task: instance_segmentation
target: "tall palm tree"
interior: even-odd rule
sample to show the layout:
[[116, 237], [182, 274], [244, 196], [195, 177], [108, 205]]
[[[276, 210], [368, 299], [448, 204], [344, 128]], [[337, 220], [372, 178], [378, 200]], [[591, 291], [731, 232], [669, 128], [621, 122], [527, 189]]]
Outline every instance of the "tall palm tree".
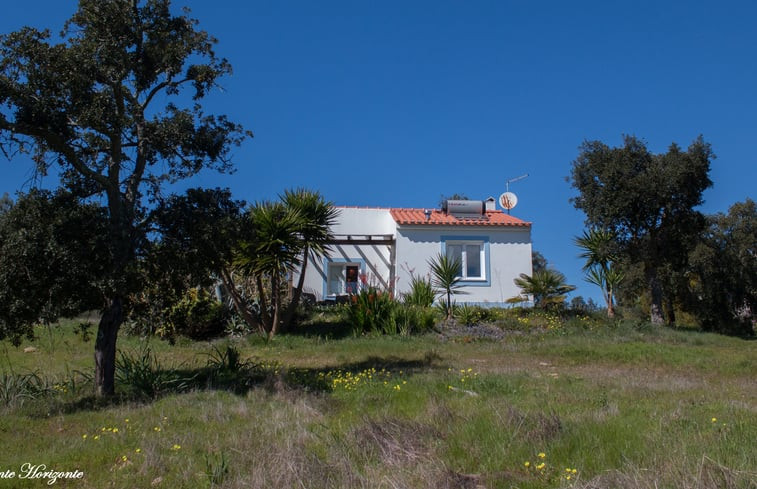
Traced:
[[453, 294], [457, 293], [459, 286], [461, 264], [459, 259], [448, 256], [440, 252], [436, 257], [428, 261], [432, 276], [432, 285], [437, 289], [438, 293], [446, 294], [446, 306], [447, 320], [451, 319], [453, 315], [453, 309], [451, 299]]
[[[545, 308], [562, 304], [565, 300], [568, 293], [576, 289], [576, 286], [565, 284], [566, 278], [562, 273], [553, 269], [547, 268], [535, 271], [531, 276], [522, 273], [519, 277], [514, 279], [515, 284], [521, 289], [522, 296], [532, 296], [533, 298], [535, 307]], [[516, 298], [512, 298], [514, 303]]]
[[301, 264], [302, 242], [299, 234], [302, 227], [302, 217], [297, 210], [289, 208], [280, 202], [263, 202], [249, 208], [249, 217], [254, 234], [253, 239], [241, 243], [234, 263], [238, 268], [254, 277], [258, 290], [260, 301], [260, 317], [265, 331], [270, 339], [277, 333], [281, 319], [283, 294], [282, 283], [287, 275]]
[[331, 202], [327, 202], [319, 192], [300, 188], [285, 191], [281, 199], [287, 208], [298, 213], [301, 218], [300, 226], [298, 233], [302, 248], [302, 256], [298, 282], [293, 291], [290, 303], [284, 318], [283, 327], [288, 328], [291, 324], [292, 319], [299, 303], [304, 285], [306, 268], [310, 257], [314, 259], [321, 258], [329, 255], [330, 251], [329, 243], [334, 240], [331, 230], [338, 216], [338, 211]]
[[583, 251], [579, 256], [586, 260], [583, 269], [586, 274], [585, 280], [600, 287], [607, 306], [607, 313], [609, 318], [615, 317], [614, 302], [615, 290], [625, 276], [615, 263], [617, 259], [616, 248], [617, 244], [613, 233], [607, 230], [594, 228], [584, 232], [582, 236], [575, 238], [575, 243]]

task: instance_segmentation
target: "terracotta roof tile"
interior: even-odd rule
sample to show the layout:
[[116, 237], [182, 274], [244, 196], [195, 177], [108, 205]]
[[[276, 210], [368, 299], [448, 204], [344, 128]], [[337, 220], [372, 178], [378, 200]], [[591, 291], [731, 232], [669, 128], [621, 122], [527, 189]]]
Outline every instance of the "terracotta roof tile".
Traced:
[[432, 210], [429, 219], [426, 218], [425, 209], [393, 208], [390, 211], [392, 217], [398, 225], [444, 225], [467, 226], [519, 226], [528, 227], [532, 224], [507, 214], [499, 210], [488, 211], [479, 218], [460, 218], [447, 214], [439, 209]]

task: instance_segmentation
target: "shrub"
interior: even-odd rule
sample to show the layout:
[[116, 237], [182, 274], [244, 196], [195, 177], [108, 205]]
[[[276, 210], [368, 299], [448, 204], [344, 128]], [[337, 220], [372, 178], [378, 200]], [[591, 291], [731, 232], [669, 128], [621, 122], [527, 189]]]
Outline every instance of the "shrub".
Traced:
[[416, 305], [405, 304], [395, 308], [395, 321], [399, 333], [403, 335], [427, 332], [435, 327], [437, 316], [433, 308], [427, 307], [423, 307]]
[[177, 335], [183, 335], [195, 340], [206, 340], [222, 336], [226, 333], [226, 327], [230, 317], [230, 313], [227, 307], [213, 298], [206, 291], [193, 289], [186, 293], [182, 299], [167, 311], [164, 327], [157, 331], [160, 336], [173, 341]]
[[188, 390], [192, 384], [193, 377], [181, 376], [177, 371], [164, 368], [149, 347], [145, 347], [137, 354], [120, 351], [116, 363], [116, 379], [119, 385], [124, 387], [128, 392], [128, 396], [139, 399], [148, 399], [155, 398], [166, 392], [182, 392]]
[[413, 276], [411, 280], [409, 293], [405, 294], [404, 299], [404, 304], [425, 307], [429, 307], [433, 304], [435, 297], [435, 291], [429, 279], [422, 277], [417, 277]]
[[11, 408], [19, 407], [27, 400], [35, 399], [49, 394], [52, 389], [48, 381], [36, 372], [26, 374], [4, 373], [0, 377], [0, 406]]
[[468, 326], [477, 324], [482, 321], [482, 311], [480, 307], [466, 304], [462, 304], [455, 309], [454, 316], [457, 321]]
[[346, 312], [347, 317], [354, 335], [358, 335], [366, 333], [387, 333], [392, 334], [397, 332], [397, 328], [394, 311], [397, 305], [391, 294], [372, 286], [365, 286], [357, 293], [351, 295]]

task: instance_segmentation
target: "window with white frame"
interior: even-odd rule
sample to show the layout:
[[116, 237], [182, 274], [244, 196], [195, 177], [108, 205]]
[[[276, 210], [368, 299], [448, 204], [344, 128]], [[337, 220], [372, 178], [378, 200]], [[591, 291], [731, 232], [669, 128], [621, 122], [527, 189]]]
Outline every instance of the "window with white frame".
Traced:
[[486, 259], [485, 254], [485, 244], [483, 240], [447, 240], [445, 243], [446, 255], [451, 258], [459, 261], [460, 265], [458, 276], [463, 280], [486, 280], [485, 263]]

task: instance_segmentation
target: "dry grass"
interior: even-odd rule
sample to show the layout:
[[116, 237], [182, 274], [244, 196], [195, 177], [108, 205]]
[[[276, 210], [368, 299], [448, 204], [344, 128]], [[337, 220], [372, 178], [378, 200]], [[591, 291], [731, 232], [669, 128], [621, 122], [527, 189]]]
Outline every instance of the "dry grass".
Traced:
[[[338, 341], [285, 336], [267, 344], [249, 339], [232, 343], [255, 368], [241, 371], [235, 390], [196, 384], [190, 392], [168, 393], [136, 403], [128, 400], [106, 404], [83, 402], [71, 393], [74, 402], [34, 403], [6, 407], [0, 422], [0, 437], [14, 446], [0, 466], [15, 467], [27, 459], [63, 468], [79, 467], [88, 474], [84, 481], [57, 486], [77, 488], [307, 488], [634, 489], [757, 489], [757, 447], [757, 387], [754, 383], [753, 343], [704, 335], [691, 340], [683, 333], [649, 333], [649, 343], [631, 333], [525, 335], [494, 342], [445, 342], [434, 336], [415, 338], [352, 338]], [[33, 369], [57, 379], [90, 363], [90, 346], [69, 335], [61, 346], [28, 354], [11, 350], [6, 358], [18, 373]], [[182, 365], [193, 375], [203, 368], [214, 344], [193, 343], [174, 346], [152, 344], [163, 365]], [[312, 382], [334, 369], [355, 373], [369, 368], [385, 369], [388, 376], [364, 381], [350, 391]], [[40, 481], [0, 480], [0, 487], [41, 487]], [[92, 436], [106, 426], [118, 426], [120, 431], [92, 442]], [[123, 337], [121, 347], [138, 350], [140, 340]], [[569, 481], [564, 476], [566, 466], [579, 469]], [[533, 468], [542, 459], [547, 465], [541, 473]], [[586, 354], [604, 348], [602, 355]]]

